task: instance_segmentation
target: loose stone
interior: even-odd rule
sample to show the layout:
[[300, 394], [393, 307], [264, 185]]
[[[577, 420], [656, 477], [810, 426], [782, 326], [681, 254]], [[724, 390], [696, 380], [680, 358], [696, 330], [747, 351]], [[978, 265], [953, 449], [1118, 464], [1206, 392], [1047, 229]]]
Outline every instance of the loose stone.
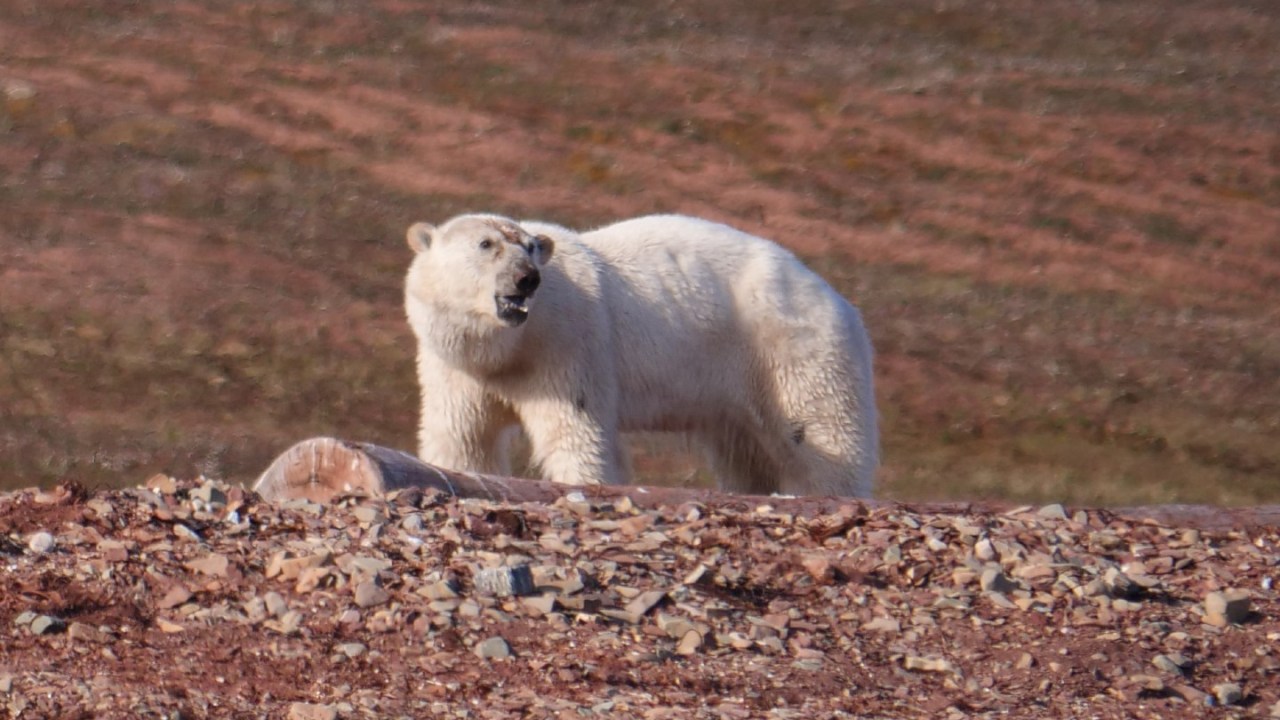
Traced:
[[371, 580], [367, 580], [357, 585], [354, 592], [354, 598], [356, 605], [362, 608], [366, 608], [386, 603], [390, 598], [390, 594]]
[[1245, 590], [1236, 589], [1224, 591], [1208, 593], [1205, 598], [1204, 605], [1206, 621], [1213, 625], [1222, 626], [1230, 624], [1241, 624], [1247, 620], [1251, 612], [1251, 600], [1249, 592]]
[[473, 577], [473, 584], [478, 592], [498, 597], [519, 596], [531, 594], [534, 590], [532, 571], [529, 565], [523, 564], [513, 567], [487, 568], [476, 572]]
[[288, 720], [336, 720], [338, 716], [337, 710], [334, 706], [295, 702], [290, 705], [288, 716]]
[[499, 636], [493, 636], [477, 644], [474, 649], [475, 654], [482, 659], [496, 659], [509, 657], [511, 654], [509, 646], [505, 640]]
[[28, 541], [28, 548], [32, 553], [39, 554], [43, 554], [52, 550], [56, 545], [56, 541], [53, 535], [47, 532], [42, 531], [33, 534]]
[[47, 615], [40, 615], [31, 622], [30, 628], [32, 633], [37, 635], [57, 633], [65, 629], [66, 625], [65, 621], [59, 618]]
[[1242, 701], [1244, 696], [1241, 686], [1236, 683], [1221, 683], [1213, 686], [1213, 694], [1217, 701], [1221, 705], [1234, 705]]

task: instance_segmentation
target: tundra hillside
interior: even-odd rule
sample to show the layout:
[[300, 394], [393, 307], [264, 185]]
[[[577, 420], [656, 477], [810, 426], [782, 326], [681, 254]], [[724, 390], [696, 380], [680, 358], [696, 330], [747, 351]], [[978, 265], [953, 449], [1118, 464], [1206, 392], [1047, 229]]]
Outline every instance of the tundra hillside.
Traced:
[[[893, 498], [1000, 498], [1088, 503], [1195, 502], [1242, 504], [1280, 500], [1280, 52], [1280, 8], [1241, 0], [1136, 0], [1124, 3], [935, 2], [791, 3], [686, 2], [656, 10], [628, 3], [510, 2], [429, 5], [375, 0], [363, 3], [77, 2], [0, 2], [0, 485], [50, 485], [64, 476], [95, 484], [134, 484], [155, 470], [247, 481], [292, 442], [321, 433], [412, 449], [417, 391], [401, 297], [407, 224], [479, 209], [581, 227], [660, 210], [716, 218], [788, 245], [860, 306], [876, 345], [884, 461], [876, 494]], [[641, 442], [645, 481], [705, 483], [661, 441]]]

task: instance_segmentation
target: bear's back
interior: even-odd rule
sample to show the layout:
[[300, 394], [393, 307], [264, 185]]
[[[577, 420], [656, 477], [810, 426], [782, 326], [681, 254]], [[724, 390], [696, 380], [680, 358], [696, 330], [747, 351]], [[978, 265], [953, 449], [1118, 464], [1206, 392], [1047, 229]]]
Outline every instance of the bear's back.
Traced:
[[772, 318], [790, 318], [810, 314], [817, 310], [830, 310], [841, 316], [851, 306], [822, 279], [782, 246], [723, 224], [681, 215], [652, 215], [621, 222], [582, 234], [581, 243], [597, 254], [610, 271], [617, 274], [623, 285], [642, 299], [681, 308], [683, 312], [703, 315], [710, 321], [713, 309], [725, 311], [741, 322], [743, 310]]

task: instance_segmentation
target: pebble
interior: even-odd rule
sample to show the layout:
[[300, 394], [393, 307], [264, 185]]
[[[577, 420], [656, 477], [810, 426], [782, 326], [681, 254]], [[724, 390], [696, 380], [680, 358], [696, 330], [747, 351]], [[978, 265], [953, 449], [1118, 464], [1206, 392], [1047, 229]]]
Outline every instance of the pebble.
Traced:
[[954, 674], [958, 673], [958, 669], [951, 661], [941, 658], [931, 658], [910, 655], [903, 657], [903, 665], [906, 670], [911, 670], [927, 672], [942, 672]]
[[1037, 513], [1039, 517], [1049, 519], [1062, 520], [1066, 520], [1068, 516], [1063, 505], [1058, 503], [1042, 506]]
[[367, 648], [364, 644], [356, 642], [340, 644], [335, 648], [338, 652], [349, 658], [354, 658], [358, 657], [366, 652]]
[[373, 580], [366, 580], [356, 585], [354, 592], [354, 600], [357, 606], [362, 608], [366, 608], [386, 603], [390, 598], [390, 594]]
[[991, 592], [985, 596], [992, 604], [998, 607], [1011, 610], [1018, 609], [1018, 606], [1014, 603], [1003, 593], [995, 592]]
[[1213, 702], [1211, 696], [1185, 683], [1177, 683], [1169, 686], [1170, 689], [1188, 703], [1195, 707], [1202, 707]]
[[1101, 578], [1108, 594], [1114, 598], [1131, 599], [1139, 596], [1143, 591], [1143, 587], [1136, 582], [1117, 567], [1112, 566], [1107, 569]]
[[1047, 565], [1033, 564], [1021, 566], [1013, 573], [1018, 578], [1032, 582], [1056, 579], [1057, 573], [1053, 568]]
[[277, 620], [269, 620], [264, 623], [265, 626], [284, 635], [292, 635], [300, 631], [303, 615], [299, 610], [290, 610]]
[[696, 630], [692, 629], [685, 633], [676, 647], [675, 652], [680, 655], [687, 656], [695, 654], [703, 645], [703, 635]]
[[1247, 620], [1251, 612], [1251, 598], [1249, 592], [1245, 590], [1236, 589], [1231, 590], [1211, 592], [1207, 594], [1204, 601], [1205, 617], [1207, 623], [1221, 627], [1230, 624], [1241, 624]]
[[66, 625], [65, 621], [59, 618], [47, 615], [38, 615], [31, 623], [30, 628], [32, 633], [37, 635], [57, 633], [65, 629]]
[[266, 612], [271, 616], [279, 618], [283, 616], [288, 611], [289, 607], [287, 602], [279, 592], [271, 591], [262, 596]]
[[1152, 660], [1152, 664], [1160, 670], [1174, 674], [1182, 675], [1183, 667], [1188, 663], [1184, 656], [1176, 654], [1158, 654]]
[[215, 508], [226, 505], [227, 499], [227, 494], [215, 483], [210, 481], [193, 490], [189, 493], [191, 498], [200, 501], [209, 508]]
[[869, 631], [890, 633], [895, 634], [901, 632], [901, 628], [900, 624], [896, 619], [889, 617], [877, 617], [861, 625], [861, 629]]
[[279, 619], [281, 630], [284, 634], [293, 634], [299, 630], [304, 617], [302, 612], [295, 610], [290, 610]]
[[756, 640], [755, 643], [759, 648], [767, 653], [780, 654], [784, 651], [784, 647], [780, 638], [774, 636], [770, 637], [766, 637]]
[[162, 632], [171, 634], [183, 632], [186, 628], [182, 625], [163, 618], [158, 618], [155, 622], [157, 628], [161, 630]]
[[329, 705], [295, 702], [290, 705], [288, 713], [288, 720], [335, 720], [338, 716], [337, 709]]
[[1011, 592], [1020, 586], [1004, 574], [999, 568], [992, 567], [984, 570], [980, 578], [980, 586], [984, 592], [1007, 593]]
[[102, 553], [103, 559], [113, 563], [122, 562], [128, 559], [129, 555], [129, 549], [124, 543], [113, 540], [103, 540], [97, 544], [97, 549]]
[[658, 626], [667, 636], [673, 639], [681, 639], [688, 632], [696, 629], [692, 622], [685, 618], [664, 613], [659, 613], [655, 619]]
[[639, 616], [645, 615], [668, 594], [662, 590], [645, 591], [629, 602], [625, 608], [626, 612]]
[[1104, 595], [1108, 592], [1105, 584], [1101, 578], [1094, 578], [1080, 587], [1078, 594], [1084, 597], [1096, 597]]
[[56, 545], [56, 541], [53, 535], [47, 532], [42, 531], [33, 534], [29, 539], [28, 544], [28, 549], [35, 554], [43, 554], [52, 550]]
[[202, 542], [202, 538], [198, 533], [181, 523], [175, 523], [173, 527], [174, 536], [180, 539], [198, 542]]
[[89, 642], [102, 643], [110, 640], [110, 636], [98, 628], [81, 622], [71, 622], [67, 630], [68, 637], [74, 640], [85, 642]]
[[491, 659], [506, 658], [510, 656], [511, 652], [508, 644], [501, 636], [493, 636], [477, 644], [474, 649], [474, 653], [482, 659]]
[[343, 555], [335, 561], [341, 571], [351, 576], [372, 577], [383, 571], [391, 569], [392, 563], [386, 559], [363, 556]]
[[1219, 705], [1234, 705], [1240, 702], [1244, 696], [1243, 691], [1240, 685], [1236, 683], [1221, 683], [1213, 686], [1213, 694]]
[[310, 592], [320, 587], [327, 582], [332, 575], [331, 569], [326, 567], [315, 567], [305, 569], [299, 574], [297, 583], [295, 586], [295, 592], [302, 594]]
[[144, 487], [159, 493], [172, 495], [177, 491], [177, 482], [175, 478], [163, 473], [158, 473], [147, 480]]
[[980, 561], [989, 562], [997, 559], [997, 553], [993, 543], [989, 538], [983, 538], [974, 544], [974, 554]]
[[260, 622], [268, 617], [264, 602], [261, 597], [254, 596], [245, 601], [241, 606], [249, 622]]
[[443, 580], [432, 583], [428, 583], [415, 591], [417, 594], [434, 601], [456, 599], [458, 596], [455, 585], [448, 581]]
[[212, 553], [202, 557], [187, 562], [183, 565], [189, 570], [211, 576], [226, 576], [230, 563], [229, 558], [225, 555], [216, 553]]
[[192, 593], [188, 589], [181, 585], [173, 585], [166, 593], [156, 604], [158, 608], [167, 610], [176, 607], [185, 603], [192, 597]]
[[296, 580], [304, 570], [326, 565], [332, 560], [332, 553], [326, 550], [304, 557], [292, 558], [286, 557], [283, 553], [279, 553], [273, 557], [266, 570], [266, 577], [271, 578], [278, 576], [282, 579], [288, 581]]
[[[1153, 675], [1136, 674], [1125, 677], [1125, 680], [1130, 686], [1144, 690], [1157, 693], [1164, 692], [1166, 687], [1163, 680]], [[1050, 663], [1051, 668], [1055, 663]]]
[[835, 576], [835, 572], [829, 557], [824, 553], [811, 553], [804, 556], [801, 560], [801, 565], [815, 581], [825, 584], [832, 582]]
[[477, 592], [498, 597], [519, 596], [531, 594], [534, 590], [532, 570], [528, 564], [522, 564], [512, 567], [487, 568], [477, 571], [473, 576], [473, 584]]
[[532, 612], [539, 615], [547, 615], [554, 611], [556, 602], [556, 597], [554, 593], [546, 593], [541, 595], [522, 598], [521, 603]]

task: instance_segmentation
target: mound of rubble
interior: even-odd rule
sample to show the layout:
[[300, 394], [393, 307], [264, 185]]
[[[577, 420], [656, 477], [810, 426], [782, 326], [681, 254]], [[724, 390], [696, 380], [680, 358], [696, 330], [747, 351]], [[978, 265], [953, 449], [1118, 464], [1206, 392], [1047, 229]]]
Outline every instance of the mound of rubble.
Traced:
[[158, 476], [139, 488], [89, 493], [74, 485], [0, 494], [0, 714], [15, 718], [236, 717], [307, 718], [408, 717], [877, 718], [1280, 716], [1280, 606], [1272, 583], [1280, 568], [1280, 528], [1231, 531], [1170, 527], [1060, 506], [936, 514], [850, 502], [833, 513], [799, 517], [769, 505], [695, 503], [643, 511], [625, 498], [600, 503], [574, 493], [552, 503], [501, 504], [412, 489], [381, 497], [347, 496], [325, 505], [298, 499], [273, 505], [238, 487]]

